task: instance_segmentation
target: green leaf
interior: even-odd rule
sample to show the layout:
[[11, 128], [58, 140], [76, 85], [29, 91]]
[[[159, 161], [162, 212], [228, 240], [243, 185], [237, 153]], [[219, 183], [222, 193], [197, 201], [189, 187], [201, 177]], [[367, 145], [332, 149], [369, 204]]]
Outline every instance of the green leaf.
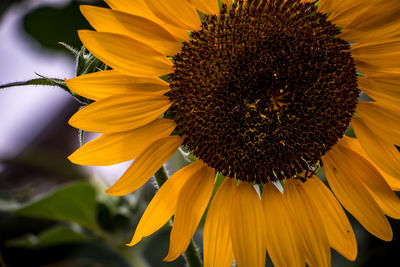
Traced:
[[6, 242], [7, 246], [17, 247], [32, 248], [40, 248], [58, 245], [64, 244], [84, 242], [89, 240], [89, 238], [81, 233], [80, 233], [69, 227], [65, 226], [58, 226], [47, 230], [39, 234], [38, 236], [30, 234], [24, 236], [16, 239], [9, 240]]
[[60, 188], [53, 192], [33, 202], [22, 207], [16, 211], [17, 214], [26, 216], [35, 217], [54, 220], [74, 222], [79, 224], [82, 226], [95, 231], [98, 229], [95, 212], [96, 206], [96, 193], [94, 188], [90, 184], [84, 183], [79, 183]]

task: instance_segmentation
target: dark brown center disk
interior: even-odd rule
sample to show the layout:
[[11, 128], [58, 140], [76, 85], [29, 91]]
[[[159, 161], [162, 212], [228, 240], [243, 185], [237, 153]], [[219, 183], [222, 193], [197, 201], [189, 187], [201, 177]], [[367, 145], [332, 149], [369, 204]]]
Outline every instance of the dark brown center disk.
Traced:
[[225, 175], [244, 181], [260, 183], [285, 179], [301, 173], [317, 163], [320, 159], [343, 135], [355, 110], [359, 93], [356, 70], [347, 42], [337, 37], [341, 31], [327, 20], [327, 16], [319, 12], [313, 3], [303, 4], [298, 0], [249, 0], [235, 2], [231, 8], [223, 7], [219, 16], [206, 16], [201, 30], [192, 33], [190, 42], [184, 43], [181, 52], [174, 56], [174, 71], [170, 77], [170, 98], [173, 102], [169, 113], [177, 123], [177, 133], [184, 138], [184, 144], [194, 155]]

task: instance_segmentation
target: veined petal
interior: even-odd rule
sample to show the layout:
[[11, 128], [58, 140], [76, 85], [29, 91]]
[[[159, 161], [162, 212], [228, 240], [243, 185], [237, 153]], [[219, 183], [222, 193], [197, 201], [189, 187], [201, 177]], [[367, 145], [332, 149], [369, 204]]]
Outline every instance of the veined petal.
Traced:
[[400, 180], [393, 177], [377, 167], [378, 166], [375, 166], [379, 171], [389, 185], [393, 191], [400, 191]]
[[146, 44], [123, 35], [112, 33], [99, 32], [84, 30], [78, 31], [80, 39], [87, 49], [97, 58], [114, 69], [119, 71], [127, 75], [143, 77], [163, 76], [172, 72], [172, 62], [167, 58]]
[[[393, 41], [389, 41], [369, 43], [358, 43], [351, 46], [351, 52], [356, 64], [357, 64], [357, 68], [365, 74], [374, 74], [378, 70], [381, 72], [398, 72], [400, 69], [400, 40], [395, 40]], [[400, 22], [399, 25], [400, 28]]]
[[150, 144], [162, 138], [169, 136], [171, 132], [175, 129], [176, 124], [173, 120], [165, 119], [157, 119], [152, 122], [142, 127], [129, 131], [116, 133], [104, 134], [96, 139], [85, 144], [69, 156], [69, 160], [77, 164], [85, 165], [100, 166], [115, 164], [133, 159], [140, 155]]
[[331, 1], [336, 3], [331, 7], [334, 7], [334, 11], [332, 11], [328, 19], [340, 27], [344, 28], [345, 27], [354, 20], [354, 18], [358, 16], [360, 14], [366, 9], [372, 5], [369, 1], [360, 1], [350, 0], [341, 1], [336, 0], [337, 1]]
[[351, 52], [353, 56], [377, 56], [377, 54], [382, 55], [398, 53], [399, 53], [400, 41], [398, 40], [396, 41], [385, 42], [363, 43], [358, 43], [351, 46]]
[[352, 138], [345, 136], [341, 139], [341, 141], [342, 145], [349, 149], [350, 149], [359, 154], [367, 160], [377, 169], [392, 189], [392, 190], [396, 191], [400, 191], [400, 179], [397, 179], [392, 176], [388, 174], [377, 166], [369, 157], [363, 149], [356, 138]]
[[387, 241], [392, 239], [392, 231], [389, 223], [378, 205], [369, 192], [362, 183], [362, 181], [358, 173], [363, 168], [351, 163], [353, 163], [353, 157], [351, 157], [342, 152], [336, 145], [324, 156], [322, 158], [324, 168], [330, 187], [340, 202], [360, 223], [368, 231], [379, 238]]
[[167, 1], [161, 0], [145, 0], [146, 3], [151, 11], [160, 19], [171, 25], [188, 30], [199, 30], [201, 26], [201, 22], [197, 13], [194, 7], [186, 0], [171, 0]]
[[169, 91], [169, 84], [166, 82], [156, 77], [134, 77], [122, 74], [114, 70], [109, 70], [105, 71], [100, 71], [73, 78], [66, 81], [68, 88], [79, 95], [96, 101], [107, 97], [122, 94], [137, 94], [152, 93], [162, 95], [168, 91]]
[[112, 9], [139, 16], [144, 17], [153, 21], [159, 24], [163, 27], [167, 29], [178, 41], [188, 41], [189, 37], [185, 29], [178, 28], [166, 23], [155, 16], [150, 10], [144, 0], [132, 0], [128, 1], [114, 0], [104, 0]]
[[174, 55], [180, 51], [181, 47], [180, 43], [165, 29], [155, 22], [144, 17], [130, 14], [105, 8], [84, 5], [80, 7], [82, 13], [91, 25], [99, 32], [108, 32], [126, 35], [134, 39], [145, 43], [152, 47], [156, 50], [165, 55]]
[[232, 245], [237, 265], [243, 267], [265, 267], [265, 251], [266, 247], [265, 240], [265, 224], [263, 207], [258, 195], [252, 185], [246, 182], [241, 182], [239, 185], [235, 195], [233, 198], [231, 209], [231, 215], [230, 230]]
[[71, 126], [87, 131], [109, 133], [125, 131], [141, 127], [153, 121], [164, 113], [168, 109], [171, 104], [169, 98], [165, 96], [154, 95], [150, 94], [140, 94], [135, 95], [129, 94], [127, 95], [117, 95], [106, 98], [93, 103], [83, 108], [77, 112], [70, 118], [69, 123]]
[[204, 228], [203, 238], [204, 256], [204, 267], [231, 267], [234, 257], [230, 235], [230, 220], [232, 199], [237, 189], [236, 181], [228, 177], [225, 180], [218, 190], [213, 199], [209, 208]]
[[303, 188], [311, 198], [321, 216], [328, 238], [330, 246], [349, 260], [354, 261], [357, 255], [357, 245], [355, 235], [350, 223], [345, 213], [339, 203], [329, 189], [325, 186], [323, 182], [314, 176], [306, 180], [308, 181], [304, 184]]
[[122, 176], [113, 186], [106, 190], [106, 193], [115, 196], [120, 196], [128, 194], [136, 190], [147, 182], [158, 169], [174, 154], [183, 141], [179, 136], [170, 136], [165, 138], [158, 140], [150, 145], [142, 154], [140, 154], [128, 169]]
[[293, 219], [294, 214], [291, 214], [285, 198], [273, 184], [269, 183], [264, 185], [263, 189], [262, 198], [265, 218], [266, 234], [266, 244], [268, 252], [275, 266], [305, 266], [305, 253], [303, 245], [303, 236], [297, 232], [294, 226], [296, 223], [294, 217]]
[[178, 171], [165, 182], [150, 202], [139, 222], [132, 240], [128, 245], [133, 246], [143, 239], [142, 238], [150, 235], [161, 228], [172, 216], [175, 211], [175, 209], [178, 197], [181, 190], [186, 181], [205, 166], [201, 161], [196, 161]]
[[400, 144], [400, 117], [395, 115], [396, 111], [389, 108], [379, 103], [375, 102], [367, 101], [369, 102], [360, 101], [357, 106], [358, 120], [363, 121], [364, 124], [369, 126], [370, 130], [375, 134], [382, 137], [395, 144]]
[[354, 117], [351, 122], [354, 130], [356, 134], [357, 138], [361, 145], [364, 150], [373, 161], [377, 165], [386, 172], [391, 175], [395, 177], [400, 177], [400, 156], [399, 152], [393, 144], [382, 138], [373, 133], [369, 128], [363, 121], [356, 117]]
[[385, 180], [376, 168], [365, 158], [350, 148], [346, 147], [344, 143], [338, 143], [340, 148], [346, 155], [351, 160], [352, 164], [358, 167], [357, 173], [364, 186], [367, 188], [370, 193], [384, 213], [393, 218], [400, 219], [400, 200], [397, 196], [391, 189]]
[[400, 2], [396, 0], [382, 0], [378, 1], [371, 1], [369, 8], [365, 9], [360, 15], [353, 20], [350, 24], [346, 25], [346, 28], [355, 28], [359, 30], [369, 30], [378, 27], [386, 26], [392, 24], [398, 24], [399, 20], [400, 8]]
[[400, 72], [400, 65], [397, 63], [400, 59], [400, 54], [391, 54], [389, 55], [381, 55], [378, 57], [356, 56], [354, 56], [354, 60], [357, 66], [358, 70], [367, 75], [373, 74], [377, 72], [382, 72], [393, 73], [395, 74]]
[[311, 266], [331, 266], [331, 257], [328, 239], [323, 223], [322, 219], [315, 204], [312, 199], [303, 188], [304, 186], [300, 181], [293, 179], [287, 179], [285, 183], [285, 192], [284, 194], [290, 206], [292, 214], [296, 217], [296, 224], [298, 224], [298, 228], [302, 234], [307, 263]]
[[398, 30], [400, 22], [400, 18], [398, 15], [400, 11], [400, 3], [396, 0], [377, 0], [375, 1], [356, 1], [361, 3], [364, 2], [364, 7], [359, 9], [356, 13], [350, 14], [347, 18], [347, 23], [344, 25], [339, 25], [344, 28], [341, 35], [341, 36], [347, 40], [353, 42], [369, 42], [372, 40], [389, 40], [398, 34]]
[[188, 0], [193, 6], [202, 12], [206, 14], [217, 15], [219, 14], [219, 10], [218, 1], [214, 0]]
[[346, 12], [351, 9], [358, 4], [359, 1], [353, 0], [322, 0], [321, 2], [320, 0], [318, 7], [318, 11], [332, 15], [336, 15], [338, 13]]
[[215, 175], [215, 170], [209, 167], [204, 164], [202, 168], [189, 178], [183, 186], [179, 194], [176, 207], [173, 226], [171, 231], [169, 252], [164, 261], [173, 261], [178, 257], [186, 250], [208, 204], [212, 193]]
[[398, 74], [379, 73], [366, 76], [359, 79], [358, 83], [360, 87], [366, 94], [386, 107], [396, 110], [400, 111], [400, 89], [399, 91], [400, 83], [400, 79]]

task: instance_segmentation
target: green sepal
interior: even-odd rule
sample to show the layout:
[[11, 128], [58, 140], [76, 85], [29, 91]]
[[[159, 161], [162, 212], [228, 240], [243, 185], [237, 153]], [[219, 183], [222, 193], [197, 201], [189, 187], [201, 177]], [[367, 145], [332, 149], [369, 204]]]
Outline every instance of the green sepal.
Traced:
[[108, 66], [95, 57], [83, 46], [82, 46], [79, 52], [75, 50], [74, 54], [76, 55], [76, 76], [80, 76], [86, 74], [108, 69]]

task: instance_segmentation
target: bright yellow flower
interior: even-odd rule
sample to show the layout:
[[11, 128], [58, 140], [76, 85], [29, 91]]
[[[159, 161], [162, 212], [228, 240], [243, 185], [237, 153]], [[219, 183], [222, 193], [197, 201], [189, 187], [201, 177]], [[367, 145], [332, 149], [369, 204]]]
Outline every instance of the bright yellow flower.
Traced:
[[[88, 131], [103, 133], [99, 138], [86, 144], [70, 156], [70, 161], [85, 165], [109, 165], [135, 159], [129, 169], [106, 193], [117, 196], [128, 194], [139, 188], [184, 144], [199, 160], [178, 171], [162, 186], [149, 205], [138, 226], [130, 245], [155, 232], [174, 216], [169, 253], [165, 260], [172, 261], [185, 251], [211, 198], [216, 171], [228, 176], [211, 201], [204, 228], [204, 266], [230, 266], [235, 258], [239, 266], [264, 266], [266, 249], [276, 266], [330, 266], [330, 246], [351, 261], [357, 257], [357, 246], [353, 230], [341, 206], [354, 216], [370, 233], [383, 240], [392, 240], [392, 229], [386, 217], [400, 218], [400, 201], [393, 191], [400, 190], [400, 155], [394, 144], [400, 144], [400, 0], [320, 0], [318, 4], [297, 0], [259, 0], [237, 1], [223, 0], [221, 8], [216, 0], [105, 0], [112, 9], [82, 6], [82, 12], [96, 31], [83, 30], [79, 32], [80, 39], [89, 50], [112, 69], [82, 76], [67, 81], [68, 86], [77, 93], [95, 101], [75, 114], [70, 121], [71, 126]], [[330, 189], [313, 173], [320, 164], [324, 169]], [[375, 101], [358, 101], [360, 89]], [[343, 132], [351, 125], [357, 138], [346, 137]], [[263, 185], [261, 197], [255, 189], [254, 184]], [[283, 194], [277, 189], [280, 183], [284, 184]], [[159, 79], [167, 75], [169, 83]]]

